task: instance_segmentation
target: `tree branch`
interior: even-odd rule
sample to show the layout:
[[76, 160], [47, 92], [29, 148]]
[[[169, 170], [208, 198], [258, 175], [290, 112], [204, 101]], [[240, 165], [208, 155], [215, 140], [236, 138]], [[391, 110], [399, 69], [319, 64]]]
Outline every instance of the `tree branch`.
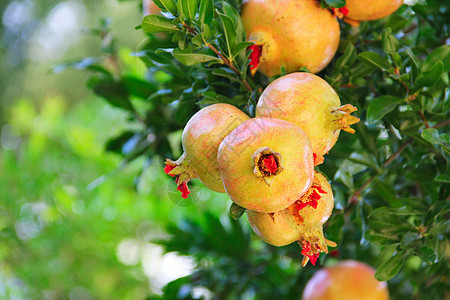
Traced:
[[[247, 88], [248, 91], [253, 92], [252, 88], [246, 80], [242, 78], [241, 74], [237, 68], [236, 68], [232, 62], [217, 50], [214, 46], [207, 42], [203, 39], [205, 46], [212, 50], [215, 54], [217, 54], [222, 61], [226, 65], [234, 72], [238, 75], [239, 79], [243, 85]], [[199, 33], [193, 28], [187, 25], [183, 22], [182, 24], [189, 32], [190, 33], [195, 35]]]
[[[400, 146], [398, 150], [383, 163], [382, 168], [383, 169], [387, 167], [405, 150], [408, 145], [412, 143], [413, 139], [414, 138], [410, 138], [404, 143]], [[354, 192], [350, 199], [350, 203], [356, 203], [358, 200], [358, 198], [365, 189], [375, 180], [378, 175], [375, 175], [367, 180], [359, 189]]]

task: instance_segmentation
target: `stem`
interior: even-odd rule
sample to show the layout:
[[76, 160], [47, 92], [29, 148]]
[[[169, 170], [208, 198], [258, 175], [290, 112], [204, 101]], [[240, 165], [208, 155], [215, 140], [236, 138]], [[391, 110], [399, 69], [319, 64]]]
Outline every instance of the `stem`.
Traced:
[[[242, 84], [246, 87], [248, 91], [253, 92], [252, 88], [246, 80], [242, 78], [241, 74], [237, 68], [236, 68], [232, 62], [222, 54], [212, 45], [206, 41], [205, 40], [202, 35], [202, 37], [203, 41], [206, 47], [207, 47], [212, 50], [215, 54], [217, 54], [224, 64], [228, 66], [231, 70], [237, 74]], [[182, 24], [189, 32], [190, 33], [195, 35], [199, 33], [193, 28], [187, 25], [183, 22]]]
[[[405, 143], [401, 145], [397, 151], [383, 163], [382, 167], [383, 169], [387, 167], [405, 150], [408, 145], [412, 143], [413, 139], [414, 138], [409, 138]], [[350, 203], [356, 203], [358, 200], [358, 198], [361, 194], [376, 178], [379, 174], [368, 179], [359, 189], [354, 192], [350, 199]]]
[[419, 114], [424, 123], [427, 128], [430, 128], [430, 126], [422, 110], [421, 111], [420, 109]]
[[440, 128], [445, 126], [449, 124], [450, 124], [450, 119], [443, 121], [439, 123], [432, 127], [435, 128]]

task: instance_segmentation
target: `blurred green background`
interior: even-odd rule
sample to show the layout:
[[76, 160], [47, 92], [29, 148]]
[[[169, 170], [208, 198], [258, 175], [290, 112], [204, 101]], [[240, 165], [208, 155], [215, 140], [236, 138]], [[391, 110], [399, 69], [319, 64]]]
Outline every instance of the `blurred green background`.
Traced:
[[98, 39], [88, 34], [85, 29], [98, 26], [101, 18], [110, 17], [112, 30], [120, 42], [118, 46], [131, 69], [143, 73], [144, 67], [138, 59], [129, 58], [129, 52], [142, 41], [143, 33], [132, 29], [143, 20], [139, 1], [51, 1], [45, 0], [31, 1], [0, 1], [0, 14], [2, 18], [0, 53], [0, 128], [1, 132], [0, 163], [0, 299], [141, 299], [161, 292], [162, 286], [173, 279], [190, 274], [194, 267], [193, 259], [172, 253], [164, 254], [161, 247], [151, 243], [152, 239], [160, 239], [166, 235], [161, 228], [187, 217], [194, 218], [199, 210], [207, 210], [218, 215], [224, 211], [227, 204], [225, 195], [211, 197], [212, 192], [202, 191], [202, 201], [179, 210], [180, 205], [170, 200], [167, 191], [176, 187], [161, 171], [161, 162], [157, 161], [140, 176], [146, 178], [137, 186], [132, 180], [141, 172], [143, 161], [139, 160], [119, 168], [120, 156], [104, 151], [105, 141], [128, 126], [125, 113], [108, 105], [85, 88], [86, 74], [74, 70], [55, 75], [51, 69], [65, 59], [99, 55]]

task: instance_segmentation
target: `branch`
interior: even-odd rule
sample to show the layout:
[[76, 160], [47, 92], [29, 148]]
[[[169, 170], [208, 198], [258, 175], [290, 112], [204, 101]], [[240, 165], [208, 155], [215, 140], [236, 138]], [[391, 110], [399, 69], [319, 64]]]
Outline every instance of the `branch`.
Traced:
[[[382, 169], [386, 168], [404, 151], [408, 145], [412, 143], [413, 139], [414, 138], [410, 138], [404, 143], [400, 146], [398, 150], [383, 163], [382, 168]], [[375, 175], [366, 181], [359, 189], [354, 192], [350, 199], [350, 203], [356, 203], [358, 200], [358, 198], [361, 194], [374, 180], [378, 175]]]
[[[224, 64], [228, 66], [231, 70], [237, 74], [242, 84], [246, 87], [248, 91], [253, 92], [253, 90], [249, 84], [246, 80], [242, 78], [241, 74], [239, 71], [230, 60], [229, 60], [214, 47], [214, 46], [207, 42], [203, 39], [205, 46], [209, 48], [210, 49], [221, 58]], [[183, 22], [182, 24], [189, 32], [190, 33], [195, 35], [199, 33], [193, 28], [187, 25]]]
[[429, 128], [430, 128], [430, 126], [422, 110], [421, 110], [418, 112], [426, 127]]

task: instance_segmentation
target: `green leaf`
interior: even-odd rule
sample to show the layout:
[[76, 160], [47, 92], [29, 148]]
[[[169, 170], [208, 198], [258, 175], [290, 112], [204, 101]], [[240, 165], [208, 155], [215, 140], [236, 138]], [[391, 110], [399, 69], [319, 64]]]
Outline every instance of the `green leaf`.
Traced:
[[336, 64], [336, 69], [338, 69], [342, 67], [343, 66], [350, 66], [354, 63], [356, 56], [356, 50], [353, 44], [352, 43], [348, 43], [346, 47], [342, 56], [337, 59]]
[[227, 47], [228, 53], [228, 57], [231, 57], [232, 53], [231, 48], [232, 50], [236, 41], [236, 34], [232, 20], [227, 16], [219, 13], [219, 16], [223, 30]]
[[392, 33], [392, 32], [391, 28], [386, 28], [383, 33], [382, 36], [382, 42], [383, 50], [387, 53], [392, 55], [398, 51], [399, 47], [399, 42]]
[[410, 48], [406, 48], [406, 53], [410, 59], [411, 61], [411, 65], [412, 69], [411, 70], [413, 79], [417, 78], [417, 76], [419, 73], [419, 65], [416, 57]]
[[368, 51], [360, 53], [357, 57], [364, 62], [377, 67], [383, 70], [385, 70], [391, 67], [391, 64], [384, 58], [379, 54], [375, 52]]
[[426, 128], [421, 134], [422, 138], [433, 144], [437, 144], [442, 146], [444, 149], [448, 149], [448, 145], [450, 141], [449, 135], [445, 134], [446, 133], [440, 134], [436, 128]]
[[324, 0], [325, 3], [331, 7], [340, 8], [344, 7], [346, 4], [346, 0]]
[[241, 54], [241, 51], [245, 50], [250, 46], [254, 44], [255, 43], [249, 42], [240, 42], [233, 47], [232, 52], [232, 61], [240, 52]]
[[423, 70], [428, 70], [432, 68], [437, 62], [442, 61], [444, 64], [444, 72], [447, 72], [450, 68], [450, 45], [444, 45], [442, 46], [437, 48], [432, 51], [427, 57], [423, 65]]
[[437, 61], [430, 69], [422, 70], [415, 81], [415, 87], [414, 85], [415, 90], [419, 90], [421, 88], [431, 86], [438, 82], [438, 81], [442, 74], [444, 69], [444, 65], [442, 61]]
[[112, 106], [123, 108], [129, 111], [134, 111], [133, 107], [129, 99], [129, 95], [127, 90], [122, 83], [111, 80], [113, 79], [96, 76], [91, 78], [88, 82], [88, 86], [93, 89], [94, 93], [108, 101]]
[[404, 99], [397, 97], [389, 95], [385, 95], [374, 99], [370, 102], [367, 111], [366, 118], [368, 122], [372, 123], [383, 118], [387, 114], [392, 111], [400, 104], [404, 102]]
[[400, 270], [404, 264], [407, 251], [397, 251], [394, 255], [382, 264], [376, 271], [375, 276], [377, 280], [381, 281], [385, 281], [389, 280], [395, 276]]
[[380, 232], [370, 229], [369, 229], [366, 234], [365, 236], [370, 242], [380, 246], [388, 245], [397, 244], [400, 242], [400, 234], [389, 232]]
[[174, 49], [172, 53], [175, 58], [179, 61], [188, 66], [206, 62], [214, 61], [218, 63], [222, 62], [221, 61], [220, 59], [214, 56], [207, 54], [197, 52], [197, 53], [192, 52], [192, 49], [188, 49], [182, 50], [178, 49]]
[[145, 16], [141, 24], [142, 28], [145, 32], [151, 33], [164, 32], [175, 32], [179, 30], [176, 25], [172, 23], [172, 21], [162, 16], [152, 15], [149, 15]]
[[213, 19], [214, 15], [214, 5], [213, 0], [200, 0], [200, 7], [199, 12], [200, 24], [203, 25], [205, 24], [210, 25]]
[[198, 5], [197, 0], [178, 0], [178, 2], [181, 2], [181, 5], [184, 17], [188, 20], [194, 20], [197, 10]]
[[175, 16], [178, 12], [175, 1], [173, 0], [159, 0], [166, 10], [170, 12], [171, 14]]
[[448, 174], [440, 174], [442, 175], [438, 175], [435, 179], [435, 181], [443, 183], [450, 183], [450, 175]]

